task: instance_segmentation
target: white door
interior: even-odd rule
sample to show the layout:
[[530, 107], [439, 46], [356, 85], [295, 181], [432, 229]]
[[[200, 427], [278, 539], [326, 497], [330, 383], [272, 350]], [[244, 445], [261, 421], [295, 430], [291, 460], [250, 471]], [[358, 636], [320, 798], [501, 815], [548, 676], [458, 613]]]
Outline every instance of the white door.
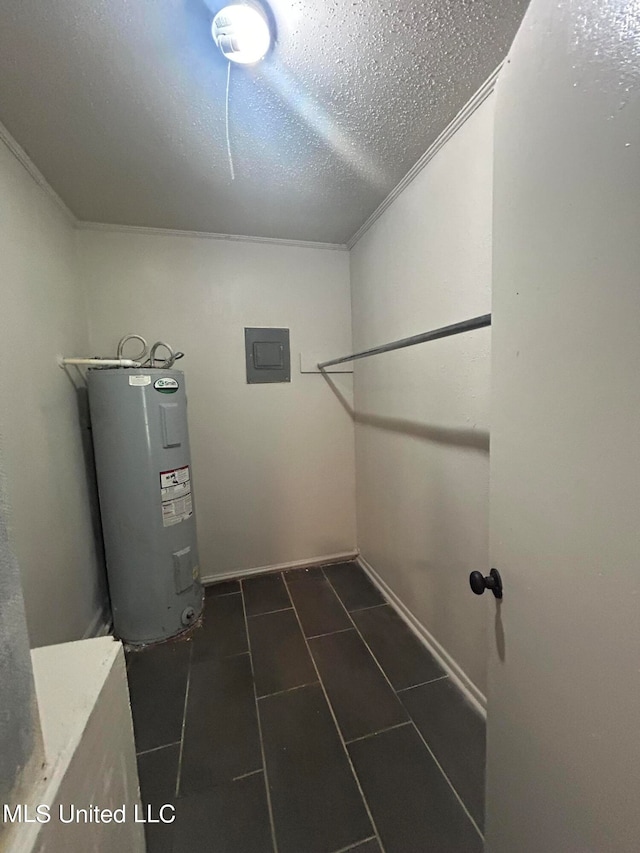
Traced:
[[486, 850], [490, 853], [602, 853], [640, 850], [640, 3], [636, 0], [533, 0], [498, 84], [496, 101], [491, 479], [491, 563], [503, 574], [504, 600], [497, 607], [492, 637], [489, 686]]

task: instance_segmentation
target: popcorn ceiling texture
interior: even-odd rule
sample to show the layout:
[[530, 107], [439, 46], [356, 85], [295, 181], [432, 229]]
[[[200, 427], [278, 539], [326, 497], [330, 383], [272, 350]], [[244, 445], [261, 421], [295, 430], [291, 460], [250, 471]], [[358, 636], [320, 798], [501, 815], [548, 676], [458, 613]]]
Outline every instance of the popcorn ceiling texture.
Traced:
[[56, 0], [5, 0], [0, 11], [0, 119], [80, 220], [345, 244], [505, 56], [526, 8], [527, 0], [431, 0], [427, 2], [320, 0], [272, 0], [276, 45], [266, 59], [254, 69], [231, 68], [230, 125], [236, 180], [231, 180], [224, 133], [226, 64], [210, 37], [210, 21], [223, 0]]

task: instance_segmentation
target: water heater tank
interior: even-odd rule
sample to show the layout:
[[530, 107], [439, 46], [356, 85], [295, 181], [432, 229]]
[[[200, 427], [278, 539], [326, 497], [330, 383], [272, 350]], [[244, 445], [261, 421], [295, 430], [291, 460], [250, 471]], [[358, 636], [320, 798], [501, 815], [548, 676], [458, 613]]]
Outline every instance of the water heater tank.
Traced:
[[182, 371], [146, 368], [104, 368], [88, 370], [87, 376], [93, 439], [115, 636], [131, 644], [141, 644], [165, 639], [180, 633], [196, 621], [202, 610], [203, 591], [200, 581], [184, 375]]

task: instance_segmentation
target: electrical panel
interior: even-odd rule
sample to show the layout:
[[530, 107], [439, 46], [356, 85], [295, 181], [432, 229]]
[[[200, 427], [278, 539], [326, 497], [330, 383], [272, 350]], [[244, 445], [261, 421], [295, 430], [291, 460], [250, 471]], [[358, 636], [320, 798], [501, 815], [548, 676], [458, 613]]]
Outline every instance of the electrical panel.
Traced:
[[253, 384], [287, 382], [291, 382], [289, 333], [289, 329], [281, 328], [245, 328], [245, 351], [247, 384]]

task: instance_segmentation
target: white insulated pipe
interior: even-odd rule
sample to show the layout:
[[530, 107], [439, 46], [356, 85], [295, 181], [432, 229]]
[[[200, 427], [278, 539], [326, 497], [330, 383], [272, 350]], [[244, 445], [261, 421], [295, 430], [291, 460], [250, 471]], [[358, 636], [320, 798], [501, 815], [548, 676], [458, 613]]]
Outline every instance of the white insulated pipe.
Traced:
[[124, 358], [66, 358], [64, 357], [60, 359], [60, 366], [63, 367], [68, 365], [87, 366], [133, 367], [141, 367], [140, 362]]

